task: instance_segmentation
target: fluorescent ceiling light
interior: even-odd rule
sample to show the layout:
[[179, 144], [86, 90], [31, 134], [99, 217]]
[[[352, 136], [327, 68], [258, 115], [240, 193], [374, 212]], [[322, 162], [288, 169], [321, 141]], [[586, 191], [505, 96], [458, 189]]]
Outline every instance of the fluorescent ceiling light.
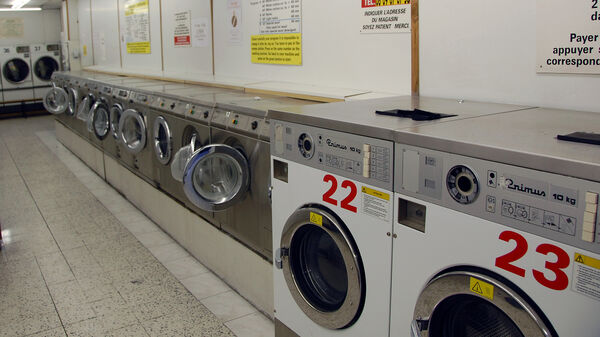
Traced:
[[0, 8], [0, 11], [4, 12], [17, 11], [40, 11], [43, 9], [39, 7], [29, 7], [27, 8], [20, 8], [16, 9], [10, 8]]
[[12, 9], [18, 9], [22, 7], [31, 1], [29, 0], [17, 0], [12, 3]]

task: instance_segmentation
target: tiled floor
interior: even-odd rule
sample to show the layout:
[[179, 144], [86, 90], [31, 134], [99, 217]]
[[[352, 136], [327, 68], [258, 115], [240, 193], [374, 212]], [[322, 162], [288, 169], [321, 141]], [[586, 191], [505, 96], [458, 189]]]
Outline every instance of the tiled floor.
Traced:
[[0, 252], [0, 336], [274, 336], [273, 323], [197, 261], [57, 141], [53, 129], [53, 119], [48, 117], [0, 121], [0, 217], [4, 246]]

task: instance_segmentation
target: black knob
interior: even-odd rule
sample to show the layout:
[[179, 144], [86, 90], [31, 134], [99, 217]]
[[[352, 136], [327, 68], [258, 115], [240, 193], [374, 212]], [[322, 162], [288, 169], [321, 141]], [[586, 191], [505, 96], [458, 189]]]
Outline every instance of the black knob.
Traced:
[[176, 105], [175, 103], [172, 103], [170, 106], [171, 109], [174, 109]]
[[203, 114], [204, 118], [208, 118], [209, 114], [209, 111], [205, 111]]
[[254, 130], [258, 127], [258, 123], [257, 121], [253, 121], [251, 124], [252, 131], [253, 130]]

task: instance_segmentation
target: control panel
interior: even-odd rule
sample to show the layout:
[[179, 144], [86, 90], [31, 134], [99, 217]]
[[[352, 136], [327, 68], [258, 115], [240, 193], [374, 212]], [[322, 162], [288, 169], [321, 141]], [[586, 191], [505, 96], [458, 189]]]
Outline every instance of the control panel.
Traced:
[[113, 91], [112, 87], [107, 86], [103, 86], [101, 90], [102, 93], [106, 95], [111, 95], [112, 93], [112, 89]]
[[254, 136], [264, 135], [269, 133], [269, 123], [266, 122], [264, 118], [252, 116], [229, 110], [216, 109], [213, 114], [211, 121], [211, 126], [213, 126], [225, 129], [248, 134]]
[[125, 100], [129, 99], [130, 93], [130, 91], [123, 89], [115, 89], [113, 92], [113, 97], [116, 98], [123, 100]]
[[396, 192], [425, 200], [464, 213], [587, 250], [600, 253], [600, 222], [598, 202], [600, 191], [600, 183], [483, 160], [414, 147], [396, 144], [394, 188]]
[[359, 181], [386, 189], [391, 191], [393, 184], [393, 143], [388, 141], [340, 132], [331, 130], [272, 120], [271, 125], [271, 154], [305, 165], [344, 176]]

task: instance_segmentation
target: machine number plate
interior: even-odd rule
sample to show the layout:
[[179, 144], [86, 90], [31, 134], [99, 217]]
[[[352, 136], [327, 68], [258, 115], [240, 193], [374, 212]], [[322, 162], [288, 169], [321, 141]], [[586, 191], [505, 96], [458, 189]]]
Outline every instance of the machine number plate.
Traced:
[[[356, 184], [353, 182], [348, 180], [344, 180], [341, 184], [342, 188], [348, 191], [346, 196], [340, 201], [340, 207], [353, 213], [357, 213], [358, 209], [351, 204], [356, 198], [358, 191]], [[324, 202], [337, 206], [339, 201], [332, 197], [336, 192], [338, 188], [338, 180], [333, 176], [328, 174], [323, 177], [323, 182], [330, 183], [329, 189], [324, 193], [322, 197]]]
[[[532, 274], [534, 278], [538, 283], [547, 288], [558, 291], [565, 290], [568, 286], [569, 282], [569, 278], [564, 270], [569, 267], [571, 261], [568, 254], [561, 248], [552, 244], [544, 243], [537, 246], [535, 252], [548, 257], [545, 263], [545, 270], [553, 274], [553, 277], [548, 278], [545, 272], [536, 269], [532, 269]], [[517, 265], [518, 261], [528, 254], [528, 243], [526, 238], [520, 234], [512, 231], [505, 231], [500, 234], [499, 239], [508, 243], [513, 241], [517, 244], [514, 249], [506, 254], [496, 258], [495, 265], [497, 267], [521, 277], [526, 277], [527, 274], [525, 269]]]

